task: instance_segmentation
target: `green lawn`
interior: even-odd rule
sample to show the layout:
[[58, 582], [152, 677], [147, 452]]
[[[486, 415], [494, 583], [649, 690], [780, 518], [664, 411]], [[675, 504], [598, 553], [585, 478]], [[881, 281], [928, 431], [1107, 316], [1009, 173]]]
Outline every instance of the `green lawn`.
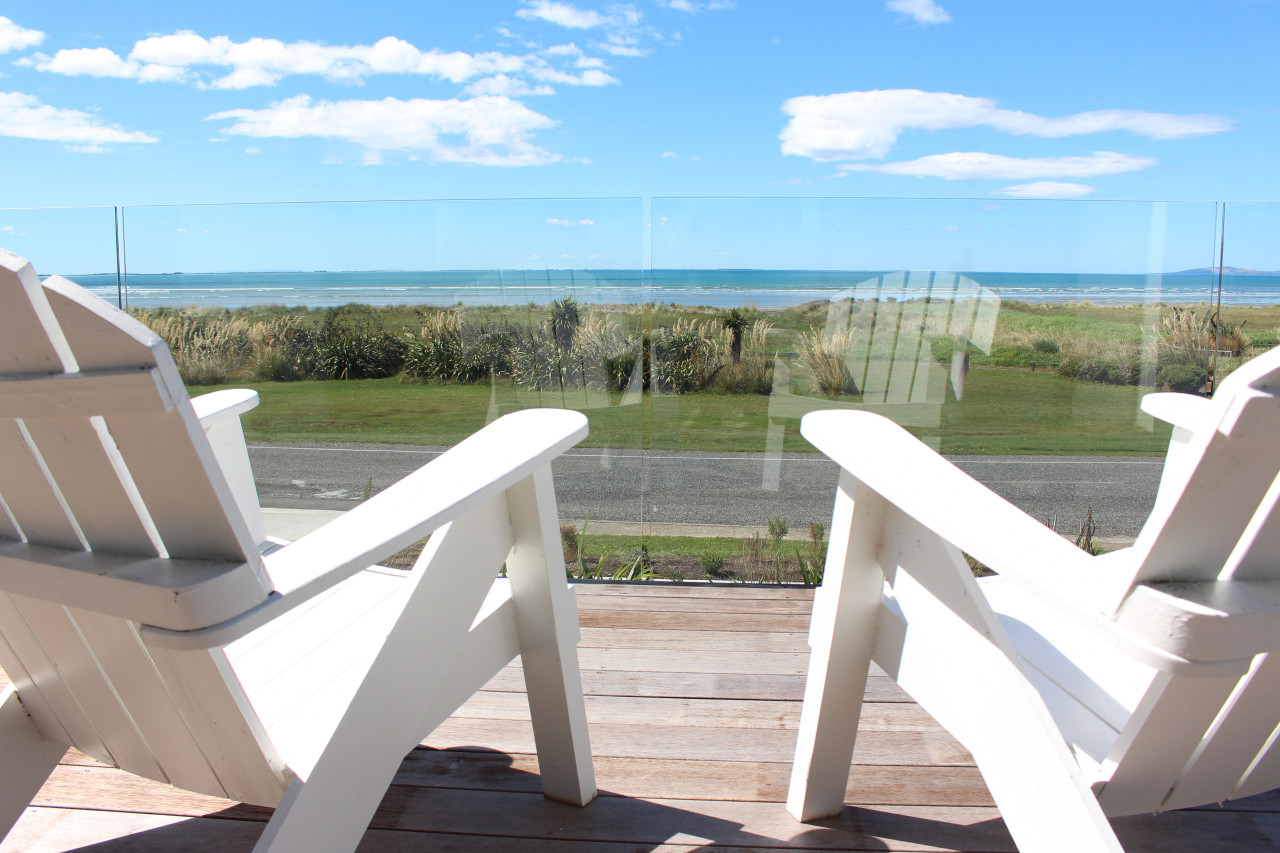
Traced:
[[[236, 383], [260, 391], [263, 403], [245, 418], [246, 434], [251, 441], [300, 442], [354, 442], [447, 445], [459, 441], [498, 414], [539, 405], [584, 409], [591, 421], [591, 434], [582, 446], [679, 450], [764, 452], [769, 413], [768, 396], [704, 392], [681, 395], [645, 395], [641, 401], [625, 404], [621, 395], [566, 395], [519, 391], [507, 385], [420, 385], [382, 379], [277, 383]], [[923, 418], [932, 425], [911, 429], [945, 452], [975, 454], [1159, 454], [1168, 445], [1168, 427], [1144, 424], [1137, 407], [1143, 389], [1074, 381], [1051, 373], [995, 368], [970, 370], [963, 400], [954, 400], [950, 393], [940, 411], [908, 406], [896, 411], [908, 418]], [[779, 419], [786, 451], [812, 450], [798, 433], [798, 419]], [[825, 403], [818, 397], [808, 404], [820, 409]], [[196, 393], [224, 386], [192, 389]]]

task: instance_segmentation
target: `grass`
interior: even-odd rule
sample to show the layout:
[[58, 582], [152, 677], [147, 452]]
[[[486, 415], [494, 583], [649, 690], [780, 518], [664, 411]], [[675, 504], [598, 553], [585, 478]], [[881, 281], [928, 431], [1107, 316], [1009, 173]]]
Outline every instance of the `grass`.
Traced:
[[[699, 392], [680, 395], [643, 395], [641, 402], [621, 406], [622, 395], [565, 395], [477, 385], [414, 385], [391, 379], [236, 383], [259, 391], [263, 404], [245, 417], [246, 434], [250, 441], [394, 443], [449, 446], [482, 427], [491, 415], [540, 405], [584, 409], [590, 419], [591, 433], [582, 446], [718, 452], [764, 452], [770, 399], [763, 395]], [[964, 399], [956, 401], [949, 395], [938, 426], [911, 430], [936, 444], [942, 452], [962, 454], [1160, 454], [1167, 447], [1169, 428], [1156, 423], [1150, 431], [1137, 418], [1141, 388], [1075, 381], [1043, 371], [975, 368], [969, 372]], [[798, 432], [798, 419], [779, 420], [784, 430], [784, 451], [812, 451]], [[586, 402], [605, 403], [610, 405], [585, 409]]]

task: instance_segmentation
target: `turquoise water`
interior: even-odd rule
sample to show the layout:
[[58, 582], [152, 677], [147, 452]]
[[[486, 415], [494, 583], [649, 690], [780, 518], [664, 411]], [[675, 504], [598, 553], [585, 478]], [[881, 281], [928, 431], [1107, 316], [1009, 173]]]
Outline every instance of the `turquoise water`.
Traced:
[[[542, 304], [570, 294], [582, 302], [633, 304], [650, 302], [727, 307], [751, 305], [773, 309], [815, 300], [825, 300], [880, 273], [870, 271], [739, 270], [518, 270], [510, 271], [446, 271], [282, 272], [131, 275], [118, 286], [115, 275], [73, 276], [75, 280], [114, 304], [123, 290], [128, 307], [198, 306], [233, 307], [260, 304], [319, 307], [349, 304], [509, 305]], [[1154, 275], [1064, 274], [996, 272], [969, 272], [963, 274], [1003, 299], [1036, 302], [1090, 301], [1107, 304], [1156, 302], [1201, 303], [1216, 298], [1216, 276], [1207, 273]], [[1224, 276], [1222, 300], [1223, 304], [1271, 304], [1280, 302], [1280, 275]], [[881, 290], [882, 295], [906, 298], [925, 294], [931, 273], [912, 273], [907, 286]]]

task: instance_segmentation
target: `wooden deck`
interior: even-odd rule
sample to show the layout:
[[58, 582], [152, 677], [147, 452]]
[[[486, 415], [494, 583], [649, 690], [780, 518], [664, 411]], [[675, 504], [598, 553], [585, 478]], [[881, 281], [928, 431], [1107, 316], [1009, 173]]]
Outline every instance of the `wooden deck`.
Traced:
[[[581, 661], [600, 798], [582, 810], [543, 799], [518, 666], [508, 668], [407, 757], [360, 847], [360, 851], [562, 851], [586, 853], [770, 850], [914, 851], [925, 850], [1010, 851], [1014, 848], [976, 768], [963, 748], [881, 673], [870, 678], [847, 806], [842, 817], [808, 825], [795, 822], [783, 809], [807, 660], [806, 635], [812, 592], [796, 589], [651, 584], [579, 586], [578, 599], [582, 630]], [[252, 849], [270, 810], [190, 794], [124, 774], [71, 752], [0, 851], [203, 851], [227, 853]], [[1273, 792], [1233, 805], [1116, 820], [1117, 830], [1128, 851], [1254, 851], [1280, 849], [1280, 796]]]

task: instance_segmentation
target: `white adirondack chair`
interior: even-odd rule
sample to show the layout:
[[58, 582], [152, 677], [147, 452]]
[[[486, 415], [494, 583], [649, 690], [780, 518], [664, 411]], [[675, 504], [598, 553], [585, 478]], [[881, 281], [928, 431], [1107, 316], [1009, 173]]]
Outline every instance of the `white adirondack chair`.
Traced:
[[[583, 805], [596, 795], [576, 653], [577, 611], [565, 581], [549, 462], [586, 435], [586, 419], [574, 412], [526, 411], [501, 419], [362, 505], [299, 541], [259, 557], [255, 496], [231, 490], [248, 473], [246, 452], [219, 428], [248, 398], [234, 394], [200, 402], [212, 440], [233, 467], [238, 453], [246, 467], [223, 473], [162, 341], [140, 324], [64, 279], [39, 280], [27, 262], [5, 251], [0, 258], [0, 664], [13, 683], [0, 696], [0, 836], [8, 832], [69, 746], [137, 774], [194, 791], [277, 808], [257, 847], [277, 851], [354, 850], [405, 754], [516, 655], [522, 656], [545, 794]], [[430, 543], [409, 573], [369, 566], [430, 534]], [[494, 581], [504, 561], [510, 578]]]
[[[1148, 408], [1180, 420], [1153, 512], [1132, 548], [1093, 558], [985, 488], [888, 421], [868, 413], [818, 412], [805, 417], [801, 433], [842, 466], [824, 582], [815, 599], [810, 638], [812, 654], [787, 809], [801, 821], [839, 813], [842, 807], [868, 665], [875, 661], [972, 752], [1016, 842], [1023, 851], [1120, 850], [1107, 816], [1159, 811], [1245, 797], [1280, 785], [1280, 612], [1280, 357], [1279, 348], [1239, 368], [1209, 401], [1160, 394]], [[962, 556], [963, 550], [994, 569], [999, 575], [976, 582]]]

